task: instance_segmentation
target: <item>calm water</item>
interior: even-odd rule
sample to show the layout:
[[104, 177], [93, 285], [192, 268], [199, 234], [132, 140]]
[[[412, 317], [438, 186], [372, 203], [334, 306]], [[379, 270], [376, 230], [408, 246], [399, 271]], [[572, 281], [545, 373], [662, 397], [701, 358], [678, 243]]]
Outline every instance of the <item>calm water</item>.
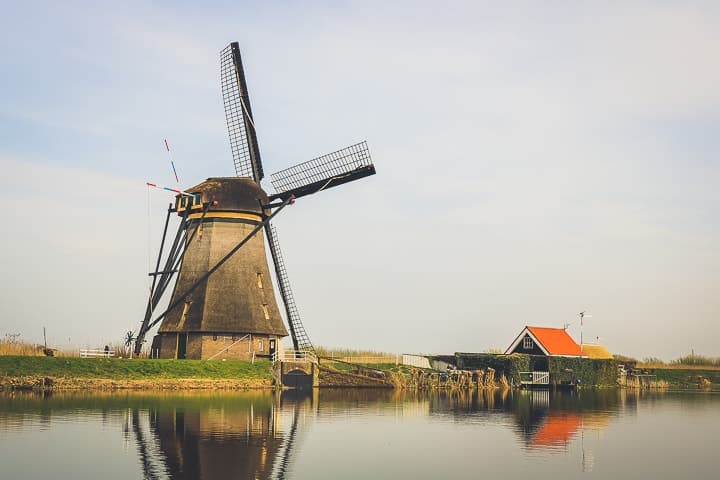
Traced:
[[324, 478], [382, 479], [387, 478], [539, 478], [568, 479], [586, 475], [596, 478], [719, 478], [720, 394], [637, 393], [614, 391], [555, 394], [544, 392], [494, 392], [462, 396], [441, 394], [414, 394], [372, 390], [323, 390], [308, 394], [253, 392], [249, 393], [125, 394], [55, 394], [45, 397], [26, 393], [0, 396], [0, 478], [206, 479], [285, 478], [307, 479]]

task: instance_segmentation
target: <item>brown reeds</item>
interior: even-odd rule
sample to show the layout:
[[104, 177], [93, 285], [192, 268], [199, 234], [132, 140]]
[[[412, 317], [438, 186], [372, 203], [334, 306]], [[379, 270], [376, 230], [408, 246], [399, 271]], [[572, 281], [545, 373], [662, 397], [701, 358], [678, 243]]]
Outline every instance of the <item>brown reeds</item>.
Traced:
[[18, 341], [0, 340], [0, 355], [5, 356], [43, 356], [43, 345], [37, 345], [26, 342]]

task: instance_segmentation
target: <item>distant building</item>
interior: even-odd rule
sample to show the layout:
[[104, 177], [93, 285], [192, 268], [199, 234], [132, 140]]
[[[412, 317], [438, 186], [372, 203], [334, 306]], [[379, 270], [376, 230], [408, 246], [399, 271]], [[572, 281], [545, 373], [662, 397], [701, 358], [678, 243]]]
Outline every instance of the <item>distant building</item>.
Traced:
[[545, 356], [586, 357], [581, 348], [564, 329], [556, 328], [536, 327], [526, 326], [515, 339], [505, 352], [505, 354], [517, 353], [524, 354]]
[[582, 344], [581, 348], [584, 355], [591, 359], [612, 359], [613, 357], [611, 353], [603, 346], [598, 344]]

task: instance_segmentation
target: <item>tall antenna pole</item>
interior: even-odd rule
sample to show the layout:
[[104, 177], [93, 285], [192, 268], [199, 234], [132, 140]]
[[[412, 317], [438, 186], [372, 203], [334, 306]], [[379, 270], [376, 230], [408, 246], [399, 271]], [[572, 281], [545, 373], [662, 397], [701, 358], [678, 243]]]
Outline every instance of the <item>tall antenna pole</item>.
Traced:
[[591, 315], [586, 314], [586, 311], [582, 311], [579, 313], [580, 321], [580, 344], [581, 350], [582, 352], [583, 338], [583, 320], [586, 316], [587, 317], [589, 318], [593, 316]]

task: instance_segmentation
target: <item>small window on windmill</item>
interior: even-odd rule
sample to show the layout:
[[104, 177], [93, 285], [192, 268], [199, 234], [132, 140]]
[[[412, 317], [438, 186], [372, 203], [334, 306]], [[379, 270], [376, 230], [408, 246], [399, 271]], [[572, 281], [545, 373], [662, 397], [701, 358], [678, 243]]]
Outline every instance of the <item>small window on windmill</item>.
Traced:
[[268, 306], [267, 304], [263, 304], [262, 307], [265, 319], [269, 320], [270, 318], [270, 316]]
[[534, 346], [532, 338], [528, 336], [525, 336], [523, 342], [523, 348], [527, 350], [529, 350], [533, 349]]
[[263, 289], [263, 282], [262, 273], [257, 273], [257, 285], [259, 289]]
[[200, 193], [194, 193], [191, 198], [192, 204], [191, 204], [193, 208], [202, 206], [202, 194]]

